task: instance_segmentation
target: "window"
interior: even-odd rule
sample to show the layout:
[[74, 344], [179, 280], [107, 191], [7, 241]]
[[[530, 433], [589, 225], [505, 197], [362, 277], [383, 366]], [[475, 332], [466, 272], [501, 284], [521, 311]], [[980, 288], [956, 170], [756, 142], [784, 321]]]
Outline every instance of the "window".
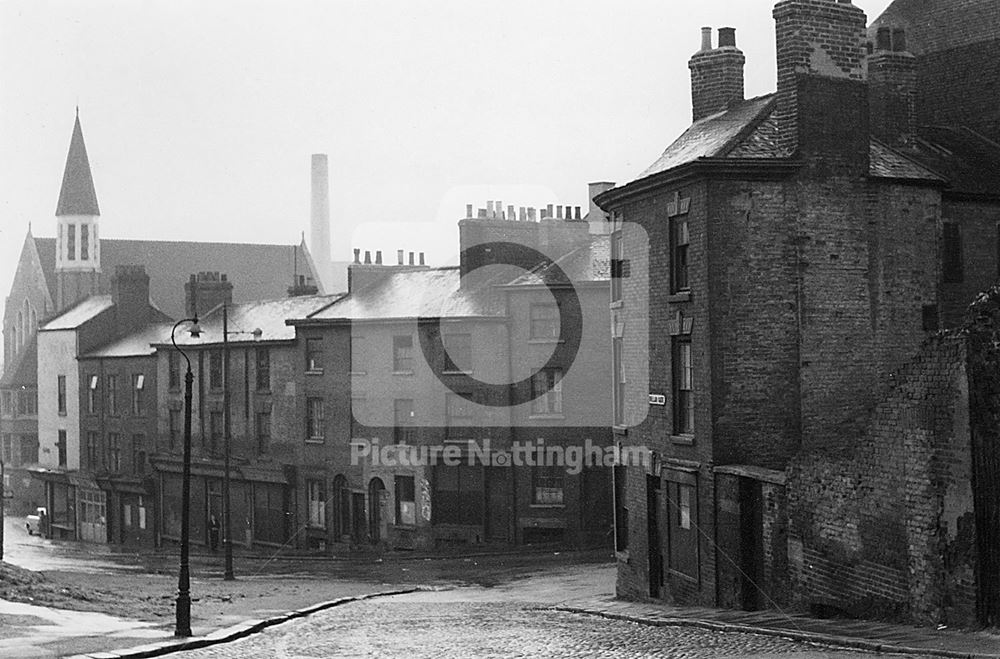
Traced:
[[64, 416], [67, 412], [66, 379], [65, 375], [59, 375], [57, 378], [57, 395], [58, 413]]
[[943, 282], [954, 283], [959, 283], [963, 281], [962, 241], [959, 224], [952, 222], [946, 222], [943, 226], [942, 265]]
[[176, 390], [180, 388], [180, 370], [179, 357], [176, 352], [170, 352], [168, 355], [168, 385], [170, 390]]
[[471, 427], [475, 422], [473, 410], [473, 403], [457, 393], [448, 393], [446, 399], [446, 437], [452, 439], [466, 437], [470, 434]]
[[565, 469], [556, 465], [545, 465], [532, 467], [532, 503], [538, 505], [564, 505], [564, 483]]
[[623, 426], [625, 423], [625, 387], [626, 383], [625, 374], [625, 366], [623, 358], [623, 342], [621, 338], [614, 338], [612, 342], [613, 344], [613, 368], [614, 372], [613, 377], [614, 398], [613, 402], [614, 422], [615, 426]]
[[446, 360], [445, 371], [458, 372], [472, 372], [472, 357], [471, 334], [465, 333], [458, 334], [447, 334], [443, 336], [443, 342], [446, 352], [445, 356]]
[[180, 437], [181, 429], [181, 410], [175, 409], [170, 409], [168, 412], [168, 423], [169, 445], [170, 450], [174, 449]]
[[268, 453], [271, 436], [271, 414], [269, 411], [257, 412], [256, 419], [257, 441], [257, 449], [259, 454], [263, 454]]
[[81, 260], [87, 260], [89, 257], [89, 224], [81, 224], [80, 229], [80, 256]]
[[133, 434], [132, 439], [132, 464], [133, 474], [138, 475], [143, 475], [145, 471], [146, 454], [144, 448], [145, 438], [143, 434]]
[[308, 398], [306, 402], [307, 407], [306, 422], [306, 435], [309, 440], [324, 440], [324, 422], [323, 399], [319, 398]]
[[628, 274], [625, 271], [623, 231], [619, 228], [612, 233], [610, 245], [611, 247], [611, 302], [622, 300], [622, 278]]
[[323, 481], [308, 480], [306, 485], [308, 500], [308, 522], [311, 527], [326, 528], [326, 523], [325, 505], [326, 501]]
[[136, 416], [142, 416], [145, 414], [144, 403], [144, 374], [132, 374], [132, 414]]
[[393, 336], [393, 372], [413, 372], [413, 341], [412, 336]]
[[113, 416], [117, 414], [117, 377], [114, 375], [108, 375], [106, 378], [106, 413]]
[[87, 410], [89, 414], [97, 414], [97, 398], [98, 394], [97, 391], [99, 380], [98, 375], [91, 375], [88, 379], [87, 402]]
[[58, 456], [60, 468], [66, 466], [66, 430], [59, 430], [59, 439], [56, 440], [56, 453]]
[[22, 390], [18, 392], [18, 415], [25, 416], [35, 416], [37, 413], [37, 390]]
[[416, 436], [415, 429], [413, 426], [415, 420], [414, 403], [413, 399], [396, 399], [394, 402], [394, 439], [396, 444], [413, 443]]
[[539, 371], [532, 378], [532, 413], [536, 415], [557, 415], [562, 414], [562, 369], [547, 368]]
[[321, 338], [306, 338], [306, 370], [313, 372], [321, 372], [323, 369], [323, 346]]
[[627, 467], [621, 464], [613, 466], [614, 505], [615, 511], [615, 537], [616, 551], [627, 551], [629, 530], [628, 521], [628, 509], [626, 497], [627, 487]]
[[560, 328], [559, 310], [556, 304], [548, 303], [543, 304], [532, 304], [529, 311], [530, 317], [530, 339], [552, 340], [559, 338]]
[[109, 470], [116, 473], [121, 470], [121, 459], [120, 436], [118, 433], [108, 433], [108, 461], [107, 466]]
[[694, 430], [694, 390], [691, 345], [689, 337], [674, 337], [673, 348], [674, 418], [674, 431], [678, 434], [692, 434]]
[[460, 465], [458, 466], [438, 466], [434, 468], [434, 481], [433, 518], [435, 524], [481, 524], [483, 520], [483, 472], [480, 466]]
[[222, 411], [211, 411], [209, 414], [209, 428], [210, 450], [215, 451], [219, 444], [219, 440], [222, 439], [224, 430], [224, 420]]
[[0, 395], [0, 411], [4, 415], [13, 415], [14, 411], [13, 398], [13, 393], [10, 391], [3, 391]]
[[671, 219], [671, 244], [672, 250], [671, 257], [672, 291], [677, 292], [689, 290], [688, 250], [689, 244], [689, 236], [688, 221], [686, 217]]
[[209, 386], [211, 390], [221, 390], [223, 387], [223, 356], [221, 351], [217, 350], [212, 350], [209, 354]]
[[256, 348], [256, 387], [257, 391], [262, 392], [270, 391], [271, 386], [270, 377], [270, 354], [268, 348]]
[[363, 337], [352, 336], [350, 342], [351, 372], [354, 373], [365, 373], [365, 369], [364, 360], [362, 355], [364, 343], [363, 342]]
[[403, 525], [416, 525], [415, 497], [415, 492], [414, 477], [410, 476], [395, 476], [395, 493], [396, 515], [396, 524]]
[[76, 260], [76, 224], [69, 224], [67, 227], [67, 260], [71, 261]]
[[100, 466], [99, 462], [100, 458], [100, 433], [93, 431], [87, 433], [86, 455], [87, 461], [86, 466], [91, 470], [98, 470]]
[[4, 434], [2, 437], [2, 461], [7, 465], [13, 465], [12, 452], [12, 436], [8, 434]]

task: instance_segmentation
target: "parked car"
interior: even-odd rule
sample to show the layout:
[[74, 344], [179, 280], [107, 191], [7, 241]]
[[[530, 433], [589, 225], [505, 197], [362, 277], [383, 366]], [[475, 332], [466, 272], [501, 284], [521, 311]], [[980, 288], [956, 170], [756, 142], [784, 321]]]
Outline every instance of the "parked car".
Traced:
[[28, 535], [38, 534], [41, 535], [42, 531], [42, 524], [47, 514], [47, 511], [45, 507], [38, 507], [35, 513], [26, 516], [26, 523], [25, 525]]

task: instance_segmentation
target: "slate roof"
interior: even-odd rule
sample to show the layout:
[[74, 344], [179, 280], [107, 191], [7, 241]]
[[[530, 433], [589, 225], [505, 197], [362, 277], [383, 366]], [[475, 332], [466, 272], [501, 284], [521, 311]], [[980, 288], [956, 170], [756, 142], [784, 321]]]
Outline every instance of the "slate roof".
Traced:
[[502, 297], [493, 290], [493, 282], [484, 280], [475, 286], [460, 287], [460, 269], [456, 266], [392, 273], [383, 279], [361, 290], [350, 294], [328, 307], [310, 315], [307, 320], [382, 320], [398, 318], [469, 318], [502, 317], [503, 311]]
[[[169, 343], [173, 323], [160, 323], [162, 324], [151, 325], [130, 335], [121, 338], [107, 345], [80, 356], [80, 359], [93, 358], [105, 358], [147, 356], [155, 353], [154, 345]], [[178, 335], [182, 332], [179, 328]]]
[[55, 216], [72, 215], [100, 215], [97, 199], [79, 117], [77, 114], [71, 139]]
[[946, 180], [941, 176], [917, 163], [912, 159], [872, 138], [870, 145], [870, 175], [877, 178], [888, 178], [935, 181], [942, 182]]
[[[156, 306], [169, 316], [175, 318], [183, 318], [185, 301], [184, 284], [191, 274], [206, 271], [226, 273], [233, 286], [233, 298], [235, 302], [286, 297], [296, 271], [316, 281], [312, 263], [303, 246], [263, 244], [215, 243], [113, 239], [101, 238], [101, 290], [110, 292], [110, 280], [117, 265], [143, 265], [150, 278], [150, 298]], [[55, 299], [55, 238], [34, 238], [50, 292]]]
[[[342, 298], [343, 294], [288, 297], [279, 299], [256, 301], [232, 305], [227, 309], [228, 318], [229, 340], [231, 344], [253, 343], [257, 341], [282, 341], [295, 339], [295, 328], [285, 323], [288, 319], [305, 317], [329, 306]], [[221, 306], [200, 320], [201, 335], [197, 338], [191, 337], [189, 332], [183, 331], [183, 326], [176, 332], [175, 339], [179, 345], [198, 345], [219, 344], [223, 342], [222, 308]], [[253, 332], [257, 329], [261, 330], [260, 338], [255, 338]], [[161, 343], [169, 343], [169, 332]]]
[[926, 167], [944, 176], [950, 182], [947, 191], [981, 195], [1000, 195], [1000, 146], [971, 129], [962, 127], [921, 127], [913, 157]]
[[869, 38], [874, 41], [878, 27], [903, 27], [906, 31], [908, 50], [917, 55], [951, 49], [972, 44], [1000, 39], [1000, 9], [996, 0], [896, 0], [869, 26]]
[[39, 328], [40, 331], [71, 330], [92, 319], [101, 313], [111, 308], [113, 304], [111, 295], [94, 295], [84, 299], [60, 314], [50, 319]]
[[[576, 283], [589, 282], [610, 281], [610, 236], [595, 236], [590, 243], [571, 252], [556, 260], [555, 264], [563, 271], [570, 281]], [[561, 278], [557, 276], [551, 264], [542, 266], [520, 276], [510, 282], [509, 286], [528, 286], [560, 283]]]

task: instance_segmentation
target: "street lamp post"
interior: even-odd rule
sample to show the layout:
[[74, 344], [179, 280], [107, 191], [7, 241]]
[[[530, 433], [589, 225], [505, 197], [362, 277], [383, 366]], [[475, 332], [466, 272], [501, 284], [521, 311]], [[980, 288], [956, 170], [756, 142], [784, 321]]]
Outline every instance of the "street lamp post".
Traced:
[[175, 636], [184, 637], [191, 636], [189, 545], [190, 507], [192, 401], [193, 375], [189, 358], [177, 344], [175, 338], [176, 329], [182, 324], [188, 322], [194, 323], [189, 331], [194, 338], [200, 334], [197, 316], [193, 318], [180, 320], [174, 326], [171, 333], [171, 344], [184, 358], [186, 363], [185, 384], [184, 430], [181, 511], [180, 570], [178, 580], [178, 594], [176, 602], [176, 613]]

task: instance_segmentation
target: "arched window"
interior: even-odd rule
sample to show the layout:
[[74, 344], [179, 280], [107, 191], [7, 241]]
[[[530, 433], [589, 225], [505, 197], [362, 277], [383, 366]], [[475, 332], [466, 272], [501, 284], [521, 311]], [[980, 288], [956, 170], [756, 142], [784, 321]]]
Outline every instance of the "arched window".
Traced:
[[24, 340], [24, 334], [23, 330], [24, 322], [23, 311], [18, 311], [17, 323], [15, 329], [15, 351], [19, 353], [21, 345]]

